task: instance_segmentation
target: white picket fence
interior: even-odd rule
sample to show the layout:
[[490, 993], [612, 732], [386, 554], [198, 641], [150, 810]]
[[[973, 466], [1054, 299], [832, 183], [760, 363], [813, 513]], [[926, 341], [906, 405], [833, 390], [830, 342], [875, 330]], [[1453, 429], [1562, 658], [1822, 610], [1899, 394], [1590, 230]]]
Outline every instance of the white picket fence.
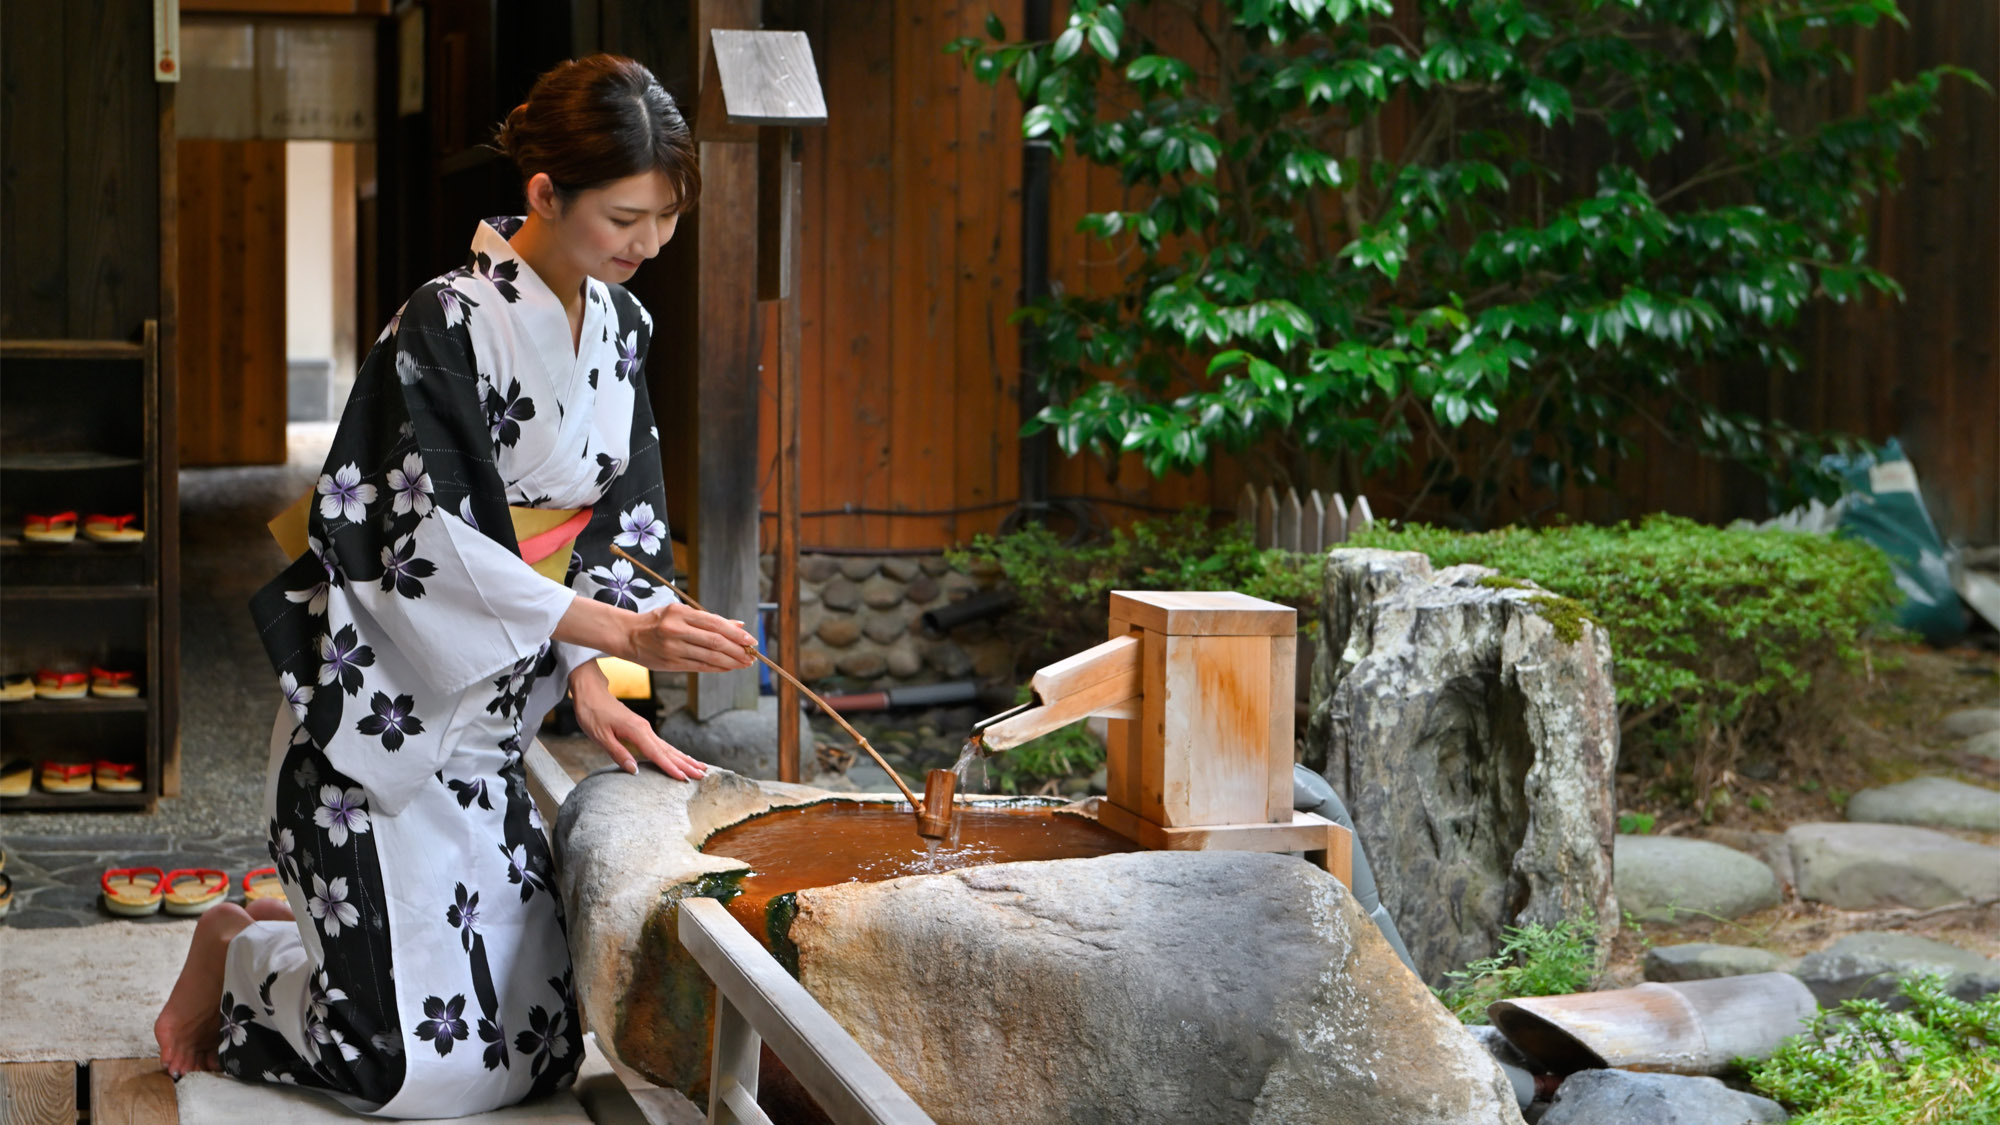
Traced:
[[1252, 529], [1255, 545], [1261, 549], [1276, 547], [1292, 551], [1317, 553], [1347, 541], [1352, 535], [1375, 522], [1367, 497], [1358, 496], [1351, 503], [1339, 493], [1325, 494], [1313, 489], [1302, 498], [1296, 488], [1289, 488], [1281, 498], [1273, 486], [1266, 486], [1261, 493], [1247, 483], [1240, 492], [1236, 509], [1239, 522]]

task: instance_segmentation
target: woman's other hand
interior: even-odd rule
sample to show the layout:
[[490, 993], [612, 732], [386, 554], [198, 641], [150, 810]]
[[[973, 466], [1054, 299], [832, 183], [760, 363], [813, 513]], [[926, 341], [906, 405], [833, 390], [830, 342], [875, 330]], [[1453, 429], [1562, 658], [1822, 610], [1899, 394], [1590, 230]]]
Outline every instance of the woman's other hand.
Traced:
[[635, 615], [630, 632], [634, 661], [655, 670], [671, 672], [724, 672], [742, 669], [754, 662], [755, 638], [738, 622], [677, 603]]
[[593, 661], [580, 666], [570, 677], [573, 704], [579, 725], [626, 773], [637, 773], [638, 767], [634, 749], [671, 777], [689, 782], [705, 776], [706, 766], [658, 737], [649, 723], [614, 697], [603, 671]]

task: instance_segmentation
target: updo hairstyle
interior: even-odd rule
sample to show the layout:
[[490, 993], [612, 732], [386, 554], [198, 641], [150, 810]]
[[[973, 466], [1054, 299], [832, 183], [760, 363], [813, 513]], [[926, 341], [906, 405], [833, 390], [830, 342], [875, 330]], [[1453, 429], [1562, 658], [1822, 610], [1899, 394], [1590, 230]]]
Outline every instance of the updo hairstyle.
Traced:
[[518, 167], [524, 184], [539, 172], [548, 174], [565, 209], [581, 192], [655, 169], [665, 174], [677, 194], [676, 214], [690, 209], [700, 195], [701, 179], [689, 128], [675, 102], [645, 66], [632, 59], [609, 53], [560, 63], [537, 79], [526, 102], [516, 107], [496, 130], [494, 146]]

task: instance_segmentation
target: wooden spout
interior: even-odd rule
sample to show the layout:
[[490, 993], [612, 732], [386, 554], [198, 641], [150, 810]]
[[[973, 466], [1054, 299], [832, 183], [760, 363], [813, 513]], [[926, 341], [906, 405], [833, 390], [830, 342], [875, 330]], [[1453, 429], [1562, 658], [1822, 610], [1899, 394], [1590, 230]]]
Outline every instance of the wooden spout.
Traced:
[[957, 775], [950, 769], [932, 769], [927, 775], [923, 800], [918, 816], [918, 831], [922, 837], [941, 839], [949, 836], [955, 812], [954, 803]]
[[1125, 718], [1137, 717], [1133, 706], [1141, 695], [1141, 638], [1135, 634], [1113, 639], [1038, 671], [1031, 683], [1039, 706], [1013, 713], [982, 730], [987, 752], [1009, 749], [1068, 724], [1096, 714]]

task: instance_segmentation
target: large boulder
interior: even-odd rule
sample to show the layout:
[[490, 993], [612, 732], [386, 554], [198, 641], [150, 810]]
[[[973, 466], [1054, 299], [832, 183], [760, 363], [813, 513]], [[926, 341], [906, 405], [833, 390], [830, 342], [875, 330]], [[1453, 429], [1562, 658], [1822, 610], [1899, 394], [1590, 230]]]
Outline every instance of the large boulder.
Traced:
[[1444, 973], [1497, 952], [1504, 927], [1584, 918], [1606, 933], [1619, 922], [1612, 877], [1614, 816], [1613, 777], [1619, 735], [1609, 639], [1572, 604], [1474, 565], [1435, 572], [1423, 554], [1342, 548], [1326, 560], [1322, 639], [1315, 662], [1307, 752], [1351, 809], [1385, 903], [1427, 982], [1442, 983]]
[[748, 869], [739, 861], [698, 851], [700, 843], [716, 830], [768, 809], [826, 798], [824, 791], [752, 780], [716, 767], [697, 783], [677, 781], [649, 767], [629, 776], [613, 767], [588, 776], [564, 799], [555, 829], [558, 886], [565, 907], [574, 972], [584, 1017], [604, 1050], [658, 1083], [696, 1092], [705, 1087], [709, 1028], [713, 1022], [712, 991], [677, 939], [678, 902], [692, 894], [714, 894]]
[[2000, 897], [2000, 848], [1976, 844], [1930, 829], [1892, 825], [1851, 823], [1810, 823], [1791, 826], [1786, 835], [1796, 868], [1795, 882], [1800, 897], [1851, 911], [1893, 907], [1932, 908], [1958, 902]]
[[1620, 908], [1643, 921], [1673, 922], [1690, 918], [1732, 919], [1777, 905], [1782, 895], [1774, 871], [1759, 859], [1714, 842], [1676, 837], [1620, 835], [1615, 839], [1615, 886]]
[[800, 891], [791, 931], [802, 983], [940, 1125], [1095, 1121], [1398, 1125], [1519, 1122], [1515, 1097], [1496, 1063], [1406, 968], [1344, 886], [1294, 857], [1257, 853], [1142, 852], [1088, 859], [1009, 864], [934, 875]]

